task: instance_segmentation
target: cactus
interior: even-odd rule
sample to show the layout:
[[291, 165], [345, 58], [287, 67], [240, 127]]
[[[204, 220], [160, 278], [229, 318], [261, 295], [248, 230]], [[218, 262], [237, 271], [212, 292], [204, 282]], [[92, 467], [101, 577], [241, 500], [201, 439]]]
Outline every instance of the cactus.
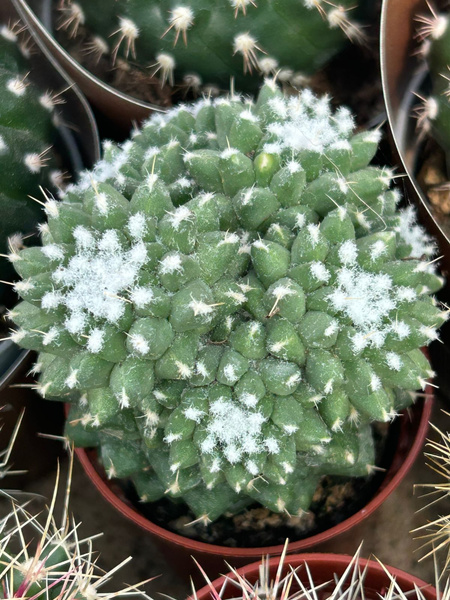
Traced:
[[434, 598], [436, 593], [447, 598], [449, 582], [444, 580], [444, 586], [436, 576], [436, 590], [428, 584], [421, 587], [408, 575], [383, 564], [379, 559], [367, 561], [361, 558], [362, 543], [353, 556], [335, 555], [331, 557], [319, 554], [306, 556], [288, 554], [288, 539], [280, 557], [262, 557], [260, 564], [255, 563], [240, 569], [231, 568], [231, 571], [218, 580], [211, 582], [201, 565], [197, 564], [205, 580], [205, 587], [198, 591], [192, 582], [191, 600], [203, 600], [210, 597], [219, 600], [226, 598], [233, 600], [259, 600], [267, 597], [273, 600], [294, 600], [298, 598], [318, 598], [318, 591], [335, 600], [358, 600], [373, 595], [383, 600], [422, 600]]
[[[61, 186], [62, 174], [59, 170], [52, 168], [53, 158], [51, 148], [55, 135], [55, 130], [52, 120], [54, 106], [58, 101], [58, 97], [39, 91], [28, 79], [29, 65], [21, 52], [27, 53], [27, 48], [20, 45], [15, 31], [5, 25], [0, 26], [0, 86], [2, 90], [2, 100], [0, 108], [0, 170], [2, 177], [0, 196], [1, 215], [0, 226], [0, 251], [3, 257], [8, 250], [8, 237], [12, 248], [19, 248], [23, 245], [20, 236], [13, 236], [18, 232], [30, 233], [35, 227], [42, 215], [39, 205], [27, 196], [39, 194], [39, 186]], [[0, 279], [6, 280], [12, 276], [12, 272], [7, 261], [0, 257]]]
[[10, 257], [22, 279], [14, 287], [23, 300], [9, 315], [19, 328], [10, 335], [19, 345], [40, 352], [34, 372], [41, 374], [37, 388], [43, 396], [72, 402], [66, 433], [79, 446], [96, 446], [109, 476], [132, 477], [141, 499], [182, 498], [205, 523], [256, 500], [274, 511], [296, 514], [308, 508], [319, 478], [324, 474], [363, 476], [370, 472], [374, 454], [370, 423], [375, 420], [388, 421], [414, 398], [412, 391], [423, 387], [433, 372], [419, 348], [437, 337], [435, 328], [446, 319], [430, 295], [443, 285], [429, 261], [435, 246], [416, 224], [411, 210], [397, 211], [398, 192], [390, 191], [391, 171], [367, 166], [376, 151], [379, 131], [353, 134], [353, 119], [345, 107], [332, 113], [328, 98], [316, 98], [309, 90], [288, 99], [268, 80], [255, 103], [236, 97], [203, 100], [154, 116], [122, 146], [106, 142], [104, 159], [67, 190], [61, 202], [48, 199], [45, 205], [48, 223], [42, 230], [42, 248], [27, 248]]
[[[140, 587], [143, 583], [129, 586], [121, 591], [105, 592], [102, 588], [110, 577], [110, 573], [104, 571], [97, 564], [97, 555], [93, 554], [92, 541], [97, 535], [81, 539], [78, 524], [69, 525], [71, 520], [68, 512], [70, 492], [71, 476], [69, 475], [65, 494], [60, 527], [56, 523], [56, 514], [55, 503], [57, 498], [59, 485], [59, 469], [58, 469], [52, 501], [43, 514], [28, 511], [30, 500], [22, 505], [12, 500], [11, 512], [0, 519], [0, 591], [2, 599], [29, 598], [51, 600], [95, 600], [101, 598], [119, 598], [133, 595], [148, 600], [149, 598]], [[130, 559], [113, 568], [111, 573], [116, 571]]]
[[450, 38], [449, 15], [437, 12], [430, 7], [432, 15], [422, 15], [417, 18], [420, 24], [418, 34], [421, 41], [420, 53], [428, 65], [432, 86], [431, 95], [423, 100], [417, 111], [418, 117], [418, 124], [424, 134], [429, 133], [436, 139], [448, 155], [450, 151], [450, 105], [449, 101], [450, 95], [449, 77], [450, 55]]
[[[434, 432], [438, 435], [438, 439], [430, 439], [427, 443], [428, 450], [425, 454], [429, 466], [438, 477], [437, 481], [425, 484], [419, 484], [418, 487], [423, 488], [425, 492], [424, 496], [431, 496], [432, 500], [427, 506], [433, 505], [448, 498], [450, 483], [450, 466], [449, 462], [450, 452], [450, 435], [447, 424], [446, 430], [442, 429], [431, 423]], [[438, 563], [436, 555], [443, 554], [442, 566], [442, 573], [448, 570], [450, 562], [450, 515], [447, 507], [440, 511], [438, 517], [417, 528], [412, 532], [420, 534], [416, 537], [421, 540], [421, 550], [427, 550], [421, 560], [433, 555], [436, 564]], [[444, 415], [450, 415], [445, 410]]]
[[231, 76], [240, 90], [254, 90], [259, 85], [260, 75], [278, 74], [279, 79], [297, 85], [303, 83], [305, 74], [311, 74], [341, 49], [346, 39], [362, 41], [364, 35], [361, 27], [352, 17], [356, 3], [351, 0], [342, 0], [337, 4], [323, 0], [285, 0], [276, 2], [245, 0], [222, 0], [214, 2], [187, 2], [135, 0], [118, 2], [90, 2], [86, 0], [64, 0], [62, 4], [61, 27], [66, 28], [70, 35], [76, 35], [81, 25], [85, 25], [94, 34], [86, 50], [100, 58], [103, 54], [112, 53], [113, 59], [124, 57], [149, 69], [165, 83], [172, 85], [181, 83], [196, 90], [204, 83], [228, 89]]

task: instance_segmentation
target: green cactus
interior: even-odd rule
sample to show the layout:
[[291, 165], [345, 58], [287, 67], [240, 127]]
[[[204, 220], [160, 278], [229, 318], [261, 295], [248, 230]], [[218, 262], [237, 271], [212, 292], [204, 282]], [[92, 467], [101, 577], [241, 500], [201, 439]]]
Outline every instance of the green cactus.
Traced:
[[[62, 173], [54, 167], [51, 147], [55, 137], [55, 128], [52, 121], [54, 105], [59, 100], [50, 94], [39, 91], [28, 79], [29, 66], [21, 51], [17, 36], [7, 25], [0, 26], [0, 86], [3, 91], [0, 109], [0, 164], [1, 180], [0, 203], [2, 217], [0, 221], [0, 252], [3, 256], [8, 250], [8, 237], [12, 250], [22, 247], [21, 236], [13, 236], [20, 231], [29, 234], [43, 216], [39, 204], [29, 198], [28, 194], [35, 195], [39, 194], [39, 186], [50, 187], [60, 186], [62, 182]], [[7, 261], [0, 257], [0, 280], [11, 279], [13, 273]]]
[[435, 328], [446, 319], [430, 295], [443, 285], [427, 260], [435, 249], [426, 234], [414, 224], [414, 213], [395, 209], [400, 194], [389, 190], [391, 171], [367, 166], [376, 151], [380, 132], [353, 133], [353, 119], [345, 107], [332, 112], [327, 98], [317, 98], [308, 90], [287, 100], [272, 81], [267, 81], [255, 103], [235, 96], [214, 100], [206, 99], [154, 116], [122, 146], [107, 142], [104, 159], [67, 191], [59, 204], [50, 198], [45, 207], [49, 222], [42, 230], [42, 248], [26, 248], [14, 256], [14, 266], [23, 279], [14, 286], [24, 300], [10, 314], [19, 328], [11, 335], [21, 346], [40, 352], [36, 367], [41, 395], [72, 402], [66, 432], [78, 446], [97, 446], [108, 475], [132, 478], [142, 499], [182, 498], [199, 518], [213, 521], [226, 511], [236, 511], [255, 500], [275, 511], [297, 513], [308, 508], [318, 480], [324, 474], [363, 476], [370, 472], [374, 457], [370, 422], [391, 420], [397, 411], [413, 401], [412, 391], [423, 387], [432, 370], [419, 348], [437, 337]]
[[280, 81], [288, 81], [295, 85], [301, 84], [306, 76], [321, 66], [342, 48], [346, 38], [360, 41], [364, 38], [362, 28], [352, 18], [356, 3], [351, 0], [342, 0], [337, 4], [322, 0], [284, 0], [280, 1], [220, 0], [213, 3], [196, 0], [186, 2], [137, 0], [117, 2], [95, 2], [66, 0], [62, 7], [62, 26], [75, 36], [80, 26], [85, 24], [94, 35], [87, 50], [99, 56], [112, 52], [113, 58], [122, 56], [151, 70], [164, 82], [174, 86], [175, 81], [197, 89], [203, 84], [216, 85], [229, 89], [231, 76], [240, 90], [254, 90], [259, 84], [261, 75], [277, 74]]
[[450, 55], [450, 38], [449, 15], [432, 10], [430, 15], [421, 15], [416, 19], [420, 24], [418, 35], [422, 41], [420, 51], [428, 66], [431, 79], [432, 88], [430, 96], [425, 98], [417, 110], [418, 124], [423, 133], [430, 133], [438, 142], [448, 155], [450, 151], [450, 92], [449, 77]]
[[[82, 539], [79, 530], [79, 523], [75, 524], [68, 512], [71, 480], [71, 474], [64, 484], [65, 495], [62, 506], [61, 525], [57, 525], [56, 500], [59, 490], [59, 469], [58, 469], [52, 501], [41, 513], [27, 510], [31, 501], [22, 504], [15, 500], [11, 500], [10, 512], [0, 518], [0, 591], [2, 600], [11, 600], [19, 598], [54, 600], [93, 600], [101, 598], [124, 598], [131, 595], [150, 600], [141, 588], [142, 584], [130, 585], [122, 590], [105, 592], [103, 586], [129, 559], [116, 566], [109, 572], [102, 569], [97, 565], [98, 553], [93, 553], [93, 540], [99, 534]], [[10, 497], [6, 490], [1, 490], [3, 505]]]

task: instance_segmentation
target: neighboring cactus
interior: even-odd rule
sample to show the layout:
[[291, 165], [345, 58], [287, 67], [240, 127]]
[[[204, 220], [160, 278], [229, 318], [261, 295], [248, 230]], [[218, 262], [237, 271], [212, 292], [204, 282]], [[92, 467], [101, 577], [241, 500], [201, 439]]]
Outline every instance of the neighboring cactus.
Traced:
[[112, 53], [113, 57], [122, 56], [143, 67], [150, 67], [161, 79], [162, 83], [183, 84], [198, 90], [202, 84], [214, 84], [228, 90], [231, 76], [240, 90], [254, 90], [259, 84], [260, 76], [278, 74], [279, 80], [298, 85], [304, 81], [304, 76], [313, 72], [341, 49], [347, 36], [352, 42], [364, 39], [362, 28], [352, 18], [357, 1], [343, 0], [336, 4], [323, 0], [284, 0], [280, 1], [222, 0], [213, 2], [190, 1], [129, 0], [115, 1], [63, 0], [60, 7], [63, 13], [61, 25], [73, 36], [83, 24], [94, 34], [86, 52], [102, 55]]
[[[429, 505], [434, 505], [439, 502], [447, 500], [450, 492], [450, 432], [442, 430], [430, 423], [434, 431], [440, 438], [427, 441], [428, 450], [424, 455], [429, 461], [428, 465], [439, 478], [436, 482], [425, 484], [419, 484], [418, 487], [426, 490], [425, 496], [431, 499]], [[415, 529], [413, 533], [419, 533], [418, 539], [422, 542], [421, 549], [427, 548], [427, 552], [422, 560], [434, 554], [435, 562], [437, 554], [444, 553], [443, 571], [448, 570], [450, 563], [450, 516], [448, 506], [439, 512], [440, 516]], [[444, 411], [447, 418], [450, 414]]]
[[[436, 590], [429, 585], [418, 587], [416, 578], [412, 579], [406, 574], [387, 566], [377, 559], [367, 561], [361, 558], [361, 545], [353, 556], [311, 554], [303, 560], [302, 555], [287, 555], [288, 543], [287, 540], [282, 554], [279, 558], [267, 556], [262, 558], [260, 564], [249, 565], [240, 569], [233, 569], [219, 580], [220, 586], [211, 581], [201, 565], [197, 564], [205, 580], [205, 587], [198, 591], [192, 582], [192, 593], [187, 600], [204, 600], [208, 598], [219, 600], [226, 598], [230, 600], [293, 600], [325, 597], [334, 600], [357, 600], [374, 597], [380, 600], [433, 600], [436, 596]], [[439, 588], [440, 581], [436, 577], [437, 597], [448, 599], [449, 584], [448, 579], [443, 587], [441, 596]]]
[[[55, 505], [59, 484], [59, 469], [52, 501], [44, 513], [44, 520], [40, 514], [33, 514], [13, 500], [10, 513], [0, 519], [0, 593], [2, 600], [11, 600], [19, 598], [50, 600], [95, 600], [133, 596], [149, 600], [148, 596], [140, 589], [141, 584], [132, 585], [120, 591], [106, 593], [101, 589], [111, 576], [97, 565], [98, 556], [93, 554], [92, 541], [97, 535], [82, 539], [79, 530], [79, 524], [70, 525], [71, 519], [68, 510], [70, 490], [70, 479], [67, 485], [61, 524], [57, 527]], [[117, 571], [129, 558], [112, 570]]]
[[[0, 251], [4, 256], [8, 249], [8, 239], [11, 235], [10, 245], [13, 250], [22, 247], [22, 238], [13, 235], [20, 231], [27, 234], [32, 232], [42, 215], [38, 203], [30, 199], [28, 195], [39, 195], [39, 186], [56, 188], [62, 184], [62, 173], [51, 166], [54, 161], [51, 150], [56, 131], [52, 121], [54, 105], [59, 101], [55, 96], [38, 90], [28, 79], [29, 67], [21, 52], [17, 36], [13, 30], [5, 25], [0, 25], [0, 89], [2, 90], [0, 106], [0, 167], [1, 179], [0, 202]], [[0, 280], [10, 279], [12, 272], [6, 260], [0, 258]]]
[[418, 124], [424, 133], [430, 133], [438, 142], [450, 158], [450, 86], [449, 82], [450, 72], [450, 15], [436, 12], [430, 6], [431, 16], [421, 16], [417, 19], [421, 24], [418, 34], [422, 41], [421, 53], [428, 65], [432, 86], [431, 95], [425, 99], [417, 111], [418, 115]]
[[17, 272], [24, 278], [14, 286], [24, 301], [9, 315], [20, 328], [10, 337], [23, 346], [40, 352], [35, 371], [41, 374], [38, 388], [43, 396], [72, 402], [66, 433], [77, 445], [97, 446], [109, 476], [132, 477], [142, 499], [153, 501], [165, 495], [184, 499], [197, 516], [207, 521], [256, 500], [273, 510], [297, 513], [308, 508], [319, 478], [324, 474], [365, 476], [375, 461], [370, 421], [387, 421], [415, 398], [411, 391], [424, 386], [432, 370], [419, 348], [436, 338], [435, 328], [446, 319], [429, 295], [443, 284], [430, 263], [421, 261], [435, 251], [427, 236], [414, 225], [412, 211], [396, 212], [397, 193], [389, 190], [391, 171], [367, 166], [376, 151], [379, 132], [352, 133], [354, 120], [344, 107], [333, 114], [327, 98], [315, 98], [309, 90], [287, 100], [272, 82], [266, 82], [255, 104], [235, 98], [202, 101], [154, 116], [124, 145], [105, 144], [105, 158], [57, 203], [50, 198], [45, 205], [49, 225], [42, 228], [42, 248], [28, 248], [12, 256]]

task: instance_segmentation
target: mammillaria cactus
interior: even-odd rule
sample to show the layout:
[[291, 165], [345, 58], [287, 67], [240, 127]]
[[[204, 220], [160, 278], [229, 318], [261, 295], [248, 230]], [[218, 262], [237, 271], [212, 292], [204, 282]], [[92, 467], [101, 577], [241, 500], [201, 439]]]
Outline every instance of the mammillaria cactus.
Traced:
[[362, 27], [352, 18], [356, 2], [343, 0], [336, 4], [323, 0], [284, 0], [280, 2], [255, 2], [251, 0], [220, 0], [213, 3], [187, 0], [185, 2], [136, 0], [117, 2], [95, 2], [64, 0], [62, 4], [62, 26], [74, 36], [84, 24], [94, 34], [86, 51], [99, 57], [106, 54], [128, 58], [134, 65], [137, 61], [141, 66], [148, 67], [165, 82], [173, 85], [175, 80], [197, 89], [203, 84], [213, 84], [228, 88], [232, 76], [240, 90], [255, 88], [259, 83], [258, 75], [278, 74], [280, 80], [297, 84], [341, 49], [347, 36], [352, 41], [363, 39]]
[[[39, 194], [39, 186], [61, 186], [62, 175], [59, 170], [52, 168], [53, 159], [51, 149], [56, 131], [52, 122], [53, 110], [58, 98], [46, 92], [39, 91], [28, 79], [29, 67], [21, 52], [18, 37], [12, 28], [0, 24], [0, 84], [2, 91], [2, 100], [0, 108], [0, 171], [2, 175], [2, 181], [0, 193], [1, 218], [0, 227], [0, 252], [6, 253], [8, 237], [20, 231], [29, 234], [42, 216], [41, 210], [38, 204], [29, 198], [28, 194], [35, 195]], [[7, 261], [1, 259], [1, 280], [11, 275], [11, 271], [6, 271]], [[13, 237], [11, 243], [20, 247], [21, 239]]]
[[435, 251], [427, 236], [415, 226], [412, 211], [397, 212], [398, 193], [389, 190], [391, 171], [367, 166], [376, 151], [379, 132], [353, 133], [353, 118], [344, 107], [333, 113], [327, 98], [316, 98], [309, 90], [288, 99], [268, 80], [255, 103], [233, 96], [216, 100], [205, 99], [153, 117], [122, 146], [106, 143], [104, 159], [58, 202], [48, 198], [45, 207], [49, 224], [42, 228], [42, 248], [27, 248], [10, 257], [22, 279], [14, 286], [24, 300], [9, 315], [19, 327], [11, 337], [23, 346], [41, 352], [34, 370], [41, 375], [38, 388], [43, 396], [72, 402], [66, 433], [79, 446], [97, 446], [109, 476], [132, 477], [142, 499], [182, 498], [199, 518], [207, 522], [256, 500], [274, 511], [296, 514], [308, 508], [319, 478], [324, 474], [363, 476], [370, 472], [374, 454], [370, 422], [390, 420], [400, 408], [409, 405], [432, 371], [420, 348], [436, 337], [435, 328], [446, 319], [430, 295], [443, 284], [426, 259]]

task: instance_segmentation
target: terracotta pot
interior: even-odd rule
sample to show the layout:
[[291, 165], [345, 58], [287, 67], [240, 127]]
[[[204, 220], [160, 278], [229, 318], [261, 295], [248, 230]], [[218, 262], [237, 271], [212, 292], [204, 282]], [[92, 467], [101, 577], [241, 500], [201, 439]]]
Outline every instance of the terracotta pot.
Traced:
[[[196, 541], [171, 532], [155, 524], [143, 516], [125, 497], [121, 488], [113, 481], [108, 480], [104, 470], [97, 459], [97, 451], [80, 449], [75, 450], [84, 470], [102, 496], [124, 516], [152, 536], [165, 556], [183, 576], [190, 576], [191, 556], [196, 558], [208, 574], [213, 575], [223, 569], [224, 560], [233, 567], [241, 566], [266, 554], [276, 556], [282, 554], [283, 545], [264, 547], [247, 547], [233, 548]], [[396, 488], [412, 466], [425, 440], [432, 407], [432, 398], [414, 406], [398, 421], [399, 433], [391, 464], [373, 498], [359, 511], [337, 525], [317, 534], [290, 544], [289, 551], [293, 553], [314, 547], [339, 535], [359, 523], [373, 513]]]
[[381, 68], [384, 97], [394, 151], [397, 157], [397, 163], [409, 176], [403, 180], [406, 190], [408, 199], [418, 207], [421, 220], [438, 241], [440, 252], [443, 256], [441, 264], [444, 271], [450, 272], [450, 240], [435, 219], [429, 202], [415, 177], [417, 160], [420, 149], [413, 109], [418, 100], [414, 92], [419, 92], [427, 71], [416, 52], [418, 44], [415, 34], [417, 26], [414, 19], [418, 14], [430, 12], [426, 0], [383, 0], [380, 39]]
[[37, 42], [47, 50], [77, 84], [92, 104], [96, 108], [116, 125], [123, 134], [127, 134], [135, 121], [139, 122], [148, 117], [151, 112], [161, 111], [161, 107], [151, 105], [121, 92], [97, 78], [76, 61], [56, 40], [49, 29], [42, 23], [45, 18], [51, 14], [51, 3], [47, 0], [13, 0], [15, 7]]
[[[344, 555], [326, 554], [300, 554], [287, 557], [283, 566], [282, 577], [288, 574], [291, 569], [298, 569], [297, 576], [309, 590], [310, 584], [306, 571], [302, 566], [306, 562], [316, 587], [327, 582], [333, 581], [334, 575], [341, 577], [352, 561], [352, 557]], [[365, 572], [364, 597], [370, 600], [378, 599], [380, 594], [385, 593], [389, 587], [390, 579], [381, 565], [373, 560], [359, 559], [360, 570]], [[419, 589], [425, 600], [436, 600], [437, 594], [434, 587], [415, 577], [398, 569], [386, 567], [404, 593], [414, 592], [415, 588]], [[223, 599], [232, 598], [237, 588], [228, 582], [237, 580], [236, 574], [231, 572], [217, 579], [196, 592], [196, 599], [201, 600], [208, 600], [212, 599], [211, 587], [219, 593], [225, 583], [228, 583], [222, 595]], [[239, 575], [247, 580], [251, 584], [255, 584], [259, 578], [259, 570], [260, 562], [255, 562], [238, 570]], [[268, 565], [271, 580], [276, 577], [279, 562], [278, 558], [271, 558]], [[328, 598], [332, 586], [322, 588], [319, 597]], [[295, 593], [298, 589], [294, 581], [290, 593]]]

